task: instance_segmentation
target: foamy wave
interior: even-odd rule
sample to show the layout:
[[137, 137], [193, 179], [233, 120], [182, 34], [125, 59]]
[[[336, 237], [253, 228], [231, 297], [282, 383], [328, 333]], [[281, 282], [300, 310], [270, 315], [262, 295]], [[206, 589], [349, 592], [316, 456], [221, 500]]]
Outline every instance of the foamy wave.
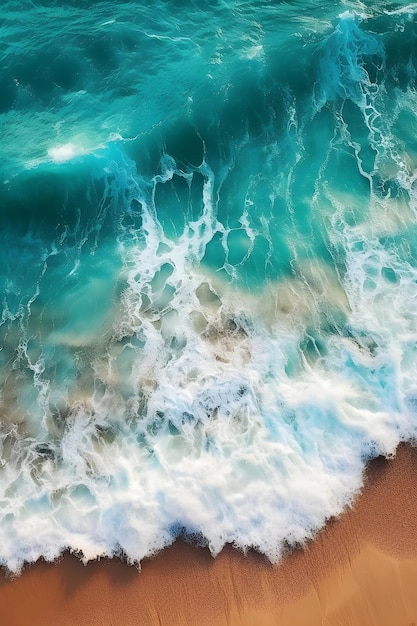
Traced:
[[[52, 561], [67, 547], [85, 560], [122, 553], [134, 564], [183, 536], [208, 546], [215, 556], [227, 542], [245, 550], [255, 547], [276, 563], [289, 546], [306, 543], [330, 517], [339, 515], [361, 489], [364, 464], [372, 456], [393, 454], [399, 441], [416, 438], [416, 401], [417, 273], [415, 259], [416, 223], [416, 163], [411, 130], [417, 118], [411, 85], [399, 90], [380, 37], [363, 31], [352, 15], [346, 15], [317, 49], [321, 59], [315, 87], [308, 82], [298, 94], [294, 83], [262, 90], [253, 84], [253, 103], [240, 103], [244, 89], [198, 123], [188, 109], [187, 123], [124, 141], [122, 129], [102, 148], [79, 155], [64, 141], [51, 155], [52, 161], [12, 179], [1, 233], [5, 253], [0, 275], [3, 287], [0, 363], [0, 563], [14, 572], [42, 556]], [[262, 28], [238, 58], [266, 71], [268, 46]], [[158, 45], [173, 39], [157, 35]]]

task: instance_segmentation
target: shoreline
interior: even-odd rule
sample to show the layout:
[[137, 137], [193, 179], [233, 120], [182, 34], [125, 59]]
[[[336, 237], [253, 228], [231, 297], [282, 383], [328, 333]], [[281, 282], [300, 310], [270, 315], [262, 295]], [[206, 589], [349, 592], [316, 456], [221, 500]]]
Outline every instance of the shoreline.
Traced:
[[206, 548], [197, 548], [179, 540], [152, 558], [143, 561], [141, 572], [118, 559], [90, 562], [86, 567], [74, 556], [65, 554], [58, 563], [38, 562], [26, 568], [18, 578], [8, 579], [4, 572], [0, 575], [0, 603], [2, 616], [8, 626], [153, 626], [320, 626], [360, 625], [397, 626], [416, 626], [417, 615], [417, 448], [401, 443], [395, 458], [387, 460], [379, 457], [370, 462], [365, 474], [365, 486], [353, 506], [336, 519], [329, 521], [315, 539], [289, 553], [278, 565], [273, 566], [261, 555], [252, 551], [245, 555], [229, 546], [214, 559]]

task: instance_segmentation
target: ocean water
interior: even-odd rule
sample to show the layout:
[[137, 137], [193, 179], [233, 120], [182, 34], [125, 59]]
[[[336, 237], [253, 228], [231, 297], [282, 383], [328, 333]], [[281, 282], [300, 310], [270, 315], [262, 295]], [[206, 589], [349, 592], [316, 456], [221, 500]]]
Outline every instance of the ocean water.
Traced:
[[86, 560], [121, 554], [134, 564], [181, 537], [208, 546], [215, 556], [227, 542], [245, 550], [254, 547], [276, 563], [291, 546], [302, 544], [353, 501], [360, 490], [366, 461], [378, 455], [392, 455], [399, 441], [414, 441], [417, 427], [417, 3], [344, 0], [209, 0], [169, 1], [5, 0], [1, 1], [0, 142], [0, 564], [13, 572], [41, 557], [51, 561], [67, 548]]

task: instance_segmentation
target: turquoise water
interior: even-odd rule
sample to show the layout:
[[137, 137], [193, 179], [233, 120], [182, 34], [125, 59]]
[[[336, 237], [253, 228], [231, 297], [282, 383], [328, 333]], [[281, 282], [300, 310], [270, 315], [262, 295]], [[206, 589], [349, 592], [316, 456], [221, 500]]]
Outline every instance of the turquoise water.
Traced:
[[2, 3], [0, 93], [0, 290], [0, 563], [15, 572], [41, 556], [52, 560], [67, 548], [86, 560], [119, 553], [136, 563], [182, 536], [208, 546], [215, 556], [225, 543], [256, 548], [276, 563], [288, 546], [302, 544], [350, 502], [360, 490], [365, 462], [376, 455], [391, 455], [400, 441], [414, 440], [417, 434], [417, 219], [417, 3], [292, 1], [155, 2], [148, 8], [137, 2], [10, 0]]

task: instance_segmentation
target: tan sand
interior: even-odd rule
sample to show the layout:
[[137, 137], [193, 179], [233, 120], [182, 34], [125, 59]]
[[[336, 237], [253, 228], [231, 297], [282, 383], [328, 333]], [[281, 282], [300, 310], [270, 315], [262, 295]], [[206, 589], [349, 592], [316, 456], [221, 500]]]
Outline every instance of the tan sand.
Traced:
[[400, 445], [396, 458], [390, 461], [378, 459], [372, 462], [367, 472], [366, 487], [352, 510], [346, 511], [340, 519], [330, 522], [320, 535], [304, 549], [292, 553], [276, 568], [255, 553], [246, 557], [231, 548], [226, 549], [216, 560], [206, 551], [180, 542], [143, 564], [142, 573], [115, 560], [91, 563], [86, 568], [72, 556], [67, 556], [58, 564], [39, 563], [26, 570], [20, 578], [11, 581], [3, 577], [0, 581], [0, 625], [8, 626], [312, 626], [417, 626], [417, 449]]

